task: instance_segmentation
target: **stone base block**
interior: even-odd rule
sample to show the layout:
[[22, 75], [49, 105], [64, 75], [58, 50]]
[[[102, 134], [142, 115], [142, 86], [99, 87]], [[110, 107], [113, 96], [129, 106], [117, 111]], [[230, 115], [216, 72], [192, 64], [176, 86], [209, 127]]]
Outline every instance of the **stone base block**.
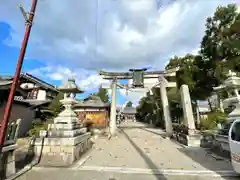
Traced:
[[86, 134], [79, 135], [75, 137], [44, 137], [36, 138], [35, 143], [36, 146], [43, 146], [41, 145], [48, 146], [59, 146], [63, 145], [68, 146], [73, 146], [78, 144], [85, 140], [90, 138], [91, 134], [92, 133], [84, 133]]
[[13, 175], [16, 173], [15, 162], [15, 150], [17, 149], [17, 145], [16, 144], [12, 144], [14, 145], [5, 146], [2, 151], [2, 155], [0, 157], [0, 179], [4, 179]]
[[78, 123], [72, 123], [74, 124], [68, 123], [70, 124], [49, 124], [48, 126], [48, 130], [72, 130], [81, 128], [82, 125]]
[[80, 128], [82, 129], [68, 130], [51, 130], [45, 131], [47, 130], [41, 130], [39, 136], [42, 137], [48, 136], [49, 137], [59, 137], [57, 138], [61, 137], [59, 138], [64, 137], [62, 138], [67, 137], [75, 137], [79, 135], [84, 134], [88, 131], [87, 130], [86, 128]]
[[[41, 140], [36, 143], [35, 144], [35, 150], [36, 156], [38, 156], [40, 160], [39, 165], [40, 166], [44, 166], [63, 167], [67, 167], [71, 165], [76, 161], [79, 160], [82, 155], [88, 150], [92, 147], [92, 143], [90, 139], [90, 133], [86, 133], [86, 134], [75, 137], [75, 142], [74, 140], [70, 143], [64, 143], [62, 142], [68, 141], [69, 138], [41, 138]], [[43, 145], [42, 145], [38, 142], [42, 142]]]
[[180, 143], [190, 147], [200, 147], [201, 145], [201, 136], [200, 134], [190, 135], [182, 134], [180, 133], [176, 135], [176, 138], [179, 143], [180, 141]]
[[199, 135], [190, 135], [192, 136], [187, 136], [187, 146], [194, 147], [200, 147], [201, 145], [201, 136]]

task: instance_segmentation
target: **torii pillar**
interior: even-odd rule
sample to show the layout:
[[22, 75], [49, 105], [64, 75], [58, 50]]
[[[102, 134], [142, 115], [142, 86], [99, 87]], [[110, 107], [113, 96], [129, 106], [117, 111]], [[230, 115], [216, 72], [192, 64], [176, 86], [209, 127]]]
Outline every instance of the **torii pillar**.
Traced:
[[167, 86], [164, 82], [160, 84], [160, 91], [162, 104], [163, 110], [164, 119], [165, 123], [166, 134], [169, 138], [170, 137], [173, 135], [173, 131], [172, 122], [169, 109], [169, 104], [167, 94], [167, 89], [166, 91]]
[[115, 78], [112, 82], [111, 88], [112, 88], [111, 106], [110, 118], [110, 122], [109, 124], [110, 132], [111, 136], [116, 135], [117, 130], [116, 119], [116, 103], [117, 87], [117, 82]]

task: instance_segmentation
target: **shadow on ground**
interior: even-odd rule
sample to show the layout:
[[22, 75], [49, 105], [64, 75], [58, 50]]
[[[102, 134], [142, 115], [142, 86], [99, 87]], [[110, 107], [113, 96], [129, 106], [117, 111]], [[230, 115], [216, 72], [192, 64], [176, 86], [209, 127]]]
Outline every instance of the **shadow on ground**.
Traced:
[[[229, 160], [223, 157], [219, 156], [220, 154], [213, 153], [212, 150], [204, 148], [199, 147], [200, 148], [198, 148], [185, 147], [176, 149], [184, 155], [189, 157], [194, 161], [201, 165], [202, 166], [207, 169], [215, 172], [220, 175], [219, 171], [233, 171], [233, 169]], [[157, 128], [155, 128], [141, 127], [142, 130], [149, 132], [153, 134], [158, 135], [164, 138], [166, 137], [164, 132], [156, 132], [153, 130]], [[175, 143], [177, 143], [176, 141], [172, 139], [171, 141]], [[229, 166], [225, 164], [227, 164], [228, 162]], [[226, 177], [221, 177], [224, 178]]]
[[17, 156], [18, 154], [18, 156], [22, 156], [22, 158], [17, 160], [15, 165], [16, 167], [16, 171], [20, 171], [22, 169], [26, 166], [30, 164], [34, 159], [34, 153], [30, 152], [18, 152]]
[[[191, 158], [191, 159], [207, 169], [213, 171], [221, 176], [222, 174], [221, 175], [220, 171], [234, 171], [233, 169], [230, 161], [226, 159], [216, 155], [210, 151], [208, 151], [202, 148], [178, 148], [178, 151]], [[222, 176], [222, 178], [227, 180], [229, 178]]]
[[33, 145], [35, 140], [35, 136], [34, 138], [33, 136], [29, 142], [28, 146], [23, 148], [18, 149], [15, 153], [16, 160], [15, 164], [16, 170], [17, 172], [22, 170], [23, 169], [28, 165], [30, 165], [34, 164], [34, 161], [36, 161], [36, 158], [34, 150], [34, 146]]
[[[128, 134], [124, 132], [124, 128], [125, 130], [124, 126], [122, 129], [121, 127], [121, 132], [126, 138], [130, 143], [136, 150], [144, 160], [150, 169], [151, 169], [157, 180], [167, 180], [167, 178], [159, 171], [157, 171], [158, 168], [148, 156], [136, 145], [128, 135]], [[134, 127], [132, 128], [136, 128], [138, 127]], [[126, 127], [129, 128], [131, 127]]]

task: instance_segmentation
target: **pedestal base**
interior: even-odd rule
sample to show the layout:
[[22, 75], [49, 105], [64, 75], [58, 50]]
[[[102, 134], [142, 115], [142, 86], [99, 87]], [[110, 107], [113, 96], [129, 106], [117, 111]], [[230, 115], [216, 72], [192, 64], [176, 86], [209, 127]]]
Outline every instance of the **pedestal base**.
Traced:
[[8, 146], [3, 147], [2, 152], [0, 159], [0, 178], [1, 180], [11, 176], [15, 174], [16, 173], [15, 160], [15, 151], [17, 148], [17, 144], [13, 144]]
[[176, 137], [177, 141], [184, 145], [191, 147], [200, 147], [201, 145], [201, 136], [200, 134], [188, 135], [179, 133], [175, 135], [177, 136]]
[[92, 147], [92, 143], [90, 139], [91, 136], [90, 133], [86, 133], [75, 137], [67, 138], [55, 138], [51, 137], [43, 138], [45, 137], [39, 138], [37, 138], [35, 144], [35, 151], [36, 155], [40, 158], [39, 166], [46, 166], [63, 167], [67, 167], [71, 165], [76, 161], [79, 160], [84, 153], [85, 152]]
[[187, 146], [192, 147], [200, 147], [201, 145], [201, 135], [197, 134], [193, 135], [187, 136]]

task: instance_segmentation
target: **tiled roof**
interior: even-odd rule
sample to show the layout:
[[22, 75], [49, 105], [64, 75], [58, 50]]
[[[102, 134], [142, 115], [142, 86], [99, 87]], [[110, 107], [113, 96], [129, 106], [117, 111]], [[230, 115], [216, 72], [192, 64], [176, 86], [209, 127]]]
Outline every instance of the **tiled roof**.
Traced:
[[134, 107], [125, 107], [123, 111], [124, 114], [135, 114], [136, 112], [136, 108]]
[[[38, 78], [27, 73], [21, 73], [20, 78], [23, 78], [29, 80], [29, 81], [37, 84], [44, 88], [54, 90], [52, 91], [56, 91], [58, 92], [57, 88], [54, 86]], [[13, 77], [14, 76], [0, 76], [0, 86], [9, 85], [12, 83]]]
[[102, 102], [102, 101], [99, 97], [95, 96], [91, 96], [81, 101], [78, 101], [78, 103], [74, 105], [74, 108], [79, 107], [107, 107], [111, 104], [107, 103]]
[[0, 79], [0, 86], [2, 86], [11, 85], [12, 83], [12, 81], [10, 80], [4, 80]]

